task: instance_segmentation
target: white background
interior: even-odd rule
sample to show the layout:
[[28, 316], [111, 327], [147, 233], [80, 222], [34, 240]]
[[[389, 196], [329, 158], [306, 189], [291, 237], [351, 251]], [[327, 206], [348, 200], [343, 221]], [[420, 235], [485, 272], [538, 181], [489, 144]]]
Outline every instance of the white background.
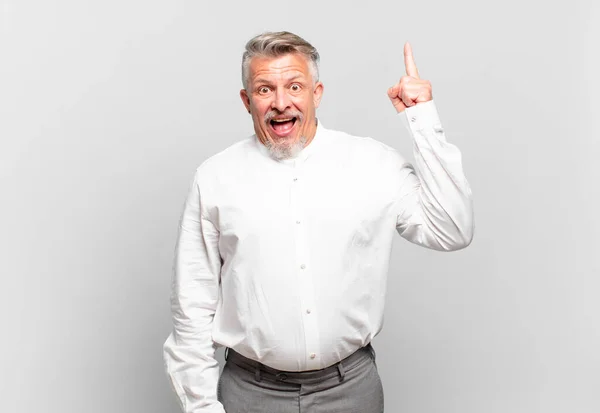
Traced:
[[475, 194], [476, 234], [471, 247], [451, 254], [421, 249], [397, 237], [391, 264], [384, 330], [374, 341], [385, 391], [386, 412], [467, 413], [600, 412], [600, 219], [600, 150], [598, 124], [600, 7], [589, 1], [550, 2], [534, 1], [370, 1], [356, 7], [347, 2], [80, 1], [4, 1], [0, 9], [0, 297], [0, 412], [153, 413], [179, 411], [162, 366], [162, 345], [170, 331], [169, 291], [177, 225], [188, 186], [196, 167], [211, 155], [252, 133], [252, 123], [239, 98], [241, 54], [246, 40], [264, 30], [290, 30], [315, 44], [322, 56], [321, 77], [326, 89], [318, 116], [327, 127], [382, 140], [411, 158], [411, 143], [385, 94], [403, 73], [402, 43], [410, 40], [422, 78], [429, 79], [448, 139], [462, 149], [465, 171]]

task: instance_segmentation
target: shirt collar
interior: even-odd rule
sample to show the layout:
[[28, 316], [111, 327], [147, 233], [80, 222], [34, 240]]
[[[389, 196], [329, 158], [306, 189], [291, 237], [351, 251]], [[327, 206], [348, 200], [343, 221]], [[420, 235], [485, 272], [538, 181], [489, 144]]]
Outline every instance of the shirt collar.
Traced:
[[[313, 154], [318, 151], [320, 147], [322, 147], [326, 139], [325, 135], [327, 130], [319, 119], [316, 119], [317, 125], [315, 135], [311, 142], [306, 147], [305, 146], [295, 158], [285, 159], [277, 162], [293, 166], [299, 162], [302, 163], [308, 159]], [[275, 161], [270, 155], [268, 150], [255, 134], [254, 137], [255, 143], [262, 154]]]

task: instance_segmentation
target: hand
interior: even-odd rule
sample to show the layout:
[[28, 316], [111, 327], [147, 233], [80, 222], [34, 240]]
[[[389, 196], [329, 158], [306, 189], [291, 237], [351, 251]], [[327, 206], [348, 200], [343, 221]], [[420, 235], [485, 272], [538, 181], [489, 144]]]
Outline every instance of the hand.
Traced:
[[421, 80], [412, 54], [412, 49], [408, 41], [404, 46], [404, 59], [406, 71], [406, 76], [402, 76], [397, 84], [388, 89], [388, 96], [399, 114], [408, 107], [414, 106], [420, 103], [432, 100], [432, 90], [431, 83], [427, 80]]

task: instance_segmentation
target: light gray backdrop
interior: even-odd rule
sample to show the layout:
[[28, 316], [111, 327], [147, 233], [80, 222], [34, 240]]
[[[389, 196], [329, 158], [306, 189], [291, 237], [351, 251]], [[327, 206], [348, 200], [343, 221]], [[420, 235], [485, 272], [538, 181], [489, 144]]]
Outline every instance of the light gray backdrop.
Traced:
[[246, 40], [264, 30], [293, 30], [320, 49], [325, 95], [318, 115], [328, 127], [378, 138], [412, 158], [410, 138], [394, 114], [385, 92], [403, 73], [402, 43], [411, 41], [421, 76], [430, 80], [448, 139], [459, 146], [476, 201], [476, 235], [469, 249], [449, 254], [420, 249], [398, 237], [393, 250], [384, 331], [374, 340], [385, 390], [386, 412], [467, 413], [596, 413], [600, 411], [600, 234], [598, 93], [600, 7], [592, 1], [369, 1], [358, 7], [344, 1], [284, 2], [120, 1], [1, 1], [0, 74], [0, 209], [1, 339], [0, 412], [154, 413], [179, 411], [163, 370], [161, 347], [171, 328], [168, 298], [177, 225], [187, 188], [196, 167], [209, 156], [252, 133], [251, 121], [240, 100], [240, 58]]

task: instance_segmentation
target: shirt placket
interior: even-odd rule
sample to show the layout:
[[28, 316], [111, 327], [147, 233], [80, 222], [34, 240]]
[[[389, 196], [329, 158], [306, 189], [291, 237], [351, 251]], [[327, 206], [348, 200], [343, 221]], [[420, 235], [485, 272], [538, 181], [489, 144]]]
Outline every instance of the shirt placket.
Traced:
[[296, 249], [295, 253], [296, 261], [297, 284], [299, 288], [301, 318], [302, 318], [305, 342], [304, 357], [306, 371], [320, 368], [321, 362], [319, 332], [318, 328], [313, 279], [314, 272], [310, 261], [305, 207], [308, 194], [308, 188], [303, 176], [303, 162], [297, 161], [293, 165], [291, 198], [292, 208], [292, 216]]

